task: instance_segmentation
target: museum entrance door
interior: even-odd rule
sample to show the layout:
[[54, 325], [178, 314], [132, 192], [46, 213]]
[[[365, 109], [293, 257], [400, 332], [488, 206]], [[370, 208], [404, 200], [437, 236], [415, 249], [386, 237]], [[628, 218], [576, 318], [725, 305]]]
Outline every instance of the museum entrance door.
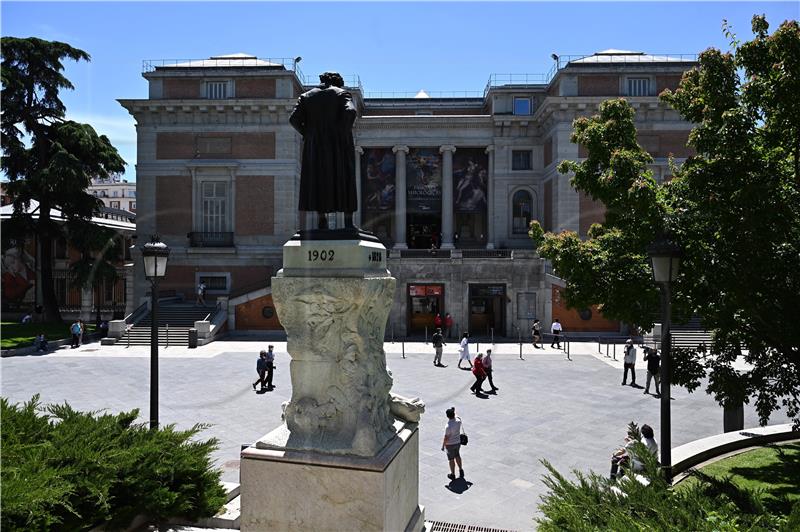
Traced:
[[505, 326], [506, 288], [504, 284], [469, 284], [469, 331], [471, 336], [491, 336], [498, 337], [505, 336]]
[[410, 249], [430, 249], [432, 243], [436, 243], [437, 249], [440, 245], [441, 219], [439, 214], [408, 213], [407, 220], [407, 244]]

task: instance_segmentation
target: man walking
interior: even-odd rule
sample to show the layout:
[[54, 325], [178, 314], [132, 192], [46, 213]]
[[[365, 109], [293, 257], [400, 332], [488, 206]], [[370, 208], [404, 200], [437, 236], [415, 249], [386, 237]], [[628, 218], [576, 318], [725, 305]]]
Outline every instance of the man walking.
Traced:
[[559, 319], [555, 319], [551, 326], [551, 333], [553, 336], [553, 340], [551, 343], [551, 348], [556, 348], [561, 349], [560, 344], [560, 337], [562, 330], [562, 326], [560, 323]]
[[432, 337], [432, 344], [435, 350], [435, 355], [433, 363], [437, 367], [444, 367], [441, 361], [443, 350], [443, 345], [445, 345], [441, 329], [437, 327], [436, 331]]
[[489, 384], [492, 392], [500, 389], [493, 384], [493, 369], [492, 350], [488, 348], [486, 354], [482, 359], [484, 369], [486, 373]]
[[266, 390], [271, 391], [274, 389], [273, 382], [274, 362], [275, 356], [273, 351], [274, 347], [273, 345], [268, 345], [268, 351], [266, 354]]
[[626, 345], [624, 351], [624, 369], [622, 385], [626, 385], [628, 371], [630, 368], [631, 374], [631, 386], [635, 386], [635, 372], [636, 350], [633, 345], [633, 341], [629, 338], [626, 342]]
[[75, 348], [79, 347], [80, 343], [81, 326], [79, 322], [75, 321], [70, 327], [70, 332], [72, 336], [71, 341], [71, 348]]
[[259, 377], [252, 385], [253, 389], [256, 390], [256, 385], [260, 383], [260, 387], [263, 392], [265, 389], [265, 376], [267, 369], [267, 361], [266, 363], [267, 352], [263, 350], [259, 353], [259, 357], [257, 361], [256, 369]]
[[205, 306], [205, 302], [204, 298], [206, 290], [205, 282], [201, 280], [198, 285], [197, 290], [197, 294], [196, 305]]
[[[531, 330], [533, 347], [536, 348], [541, 348], [537, 344], [541, 343], [541, 324], [539, 319], [534, 319]], [[543, 350], [543, 345], [541, 347]]]
[[643, 360], [647, 361], [647, 373], [646, 384], [644, 394], [649, 394], [649, 390], [651, 379], [654, 379], [654, 383], [656, 395], [660, 397], [660, 356], [655, 348], [644, 347], [644, 355]]

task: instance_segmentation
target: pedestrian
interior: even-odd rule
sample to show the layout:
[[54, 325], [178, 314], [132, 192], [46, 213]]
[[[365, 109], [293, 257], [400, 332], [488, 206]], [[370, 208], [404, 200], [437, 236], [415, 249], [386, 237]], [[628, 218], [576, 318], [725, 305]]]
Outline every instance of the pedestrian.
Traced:
[[204, 298], [206, 290], [206, 286], [205, 282], [201, 280], [197, 287], [197, 291], [196, 306], [205, 306], [205, 300]]
[[469, 353], [469, 342], [468, 340], [469, 336], [469, 332], [464, 332], [460, 343], [458, 367], [461, 369], [466, 369], [461, 366], [462, 361], [466, 360], [469, 364], [469, 367], [472, 368], [473, 366]]
[[647, 373], [646, 384], [644, 394], [649, 394], [651, 378], [654, 380], [655, 391], [657, 396], [660, 396], [660, 356], [655, 348], [649, 348], [645, 346], [644, 349], [644, 355], [643, 360], [647, 361]]
[[434, 327], [437, 329], [441, 329], [442, 325], [443, 325], [443, 321], [440, 313], [435, 314], [434, 323]]
[[42, 330], [36, 338], [34, 344], [37, 348], [37, 352], [46, 352], [48, 348], [48, 343], [45, 335]]
[[449, 464], [450, 473], [447, 475], [450, 480], [455, 480], [455, 466], [457, 463], [459, 470], [459, 477], [464, 479], [464, 472], [460, 455], [461, 437], [463, 430], [461, 418], [455, 416], [455, 407], [451, 407], [446, 410], [446, 416], [448, 420], [445, 430], [442, 446], [442, 450], [447, 452], [447, 457]]
[[551, 348], [556, 348], [561, 349], [560, 344], [560, 336], [563, 329], [559, 319], [555, 319], [551, 326], [551, 333], [553, 336], [553, 340], [551, 343]]
[[493, 361], [491, 356], [492, 352], [492, 349], [487, 349], [486, 355], [483, 357], [482, 362], [483, 367], [487, 376], [488, 381], [491, 387], [492, 392], [500, 389], [493, 384]]
[[[637, 471], [643, 469], [643, 463], [640, 457], [637, 456], [634, 450], [634, 445], [637, 440], [626, 436], [624, 446], [616, 451], [612, 456], [611, 463], [610, 480], [615, 481], [621, 473], [618, 476], [618, 471], [630, 464], [633, 471]], [[658, 445], [654, 438], [654, 431], [649, 425], [645, 424], [641, 428], [642, 439], [640, 441], [644, 444], [648, 451], [655, 455], [658, 453]]]
[[448, 339], [452, 338], [452, 334], [453, 320], [450, 314], [446, 312], [444, 320], [444, 324], [446, 333], [447, 340]]
[[629, 338], [626, 342], [626, 345], [624, 351], [624, 369], [622, 385], [626, 385], [628, 370], [631, 372], [631, 386], [635, 386], [635, 381], [636, 377], [635, 372], [636, 350], [633, 345], [633, 341]]
[[253, 389], [256, 390], [256, 385], [260, 383], [261, 384], [260, 388], [263, 392], [266, 388], [265, 379], [267, 368], [267, 352], [262, 349], [259, 354], [257, 361], [256, 369], [259, 377], [252, 385]]
[[476, 396], [479, 396], [483, 394], [482, 385], [487, 376], [487, 374], [483, 365], [483, 355], [479, 352], [476, 357], [472, 368], [472, 372], [476, 380], [471, 389]]
[[71, 343], [71, 348], [77, 348], [79, 345], [81, 328], [79, 322], [75, 321], [70, 327], [70, 332], [72, 336]]
[[271, 392], [274, 388], [273, 384], [274, 362], [275, 356], [273, 351], [275, 346], [269, 344], [266, 356], [266, 390]]
[[541, 343], [541, 324], [539, 319], [534, 319], [531, 330], [533, 347], [536, 348], [543, 348], [543, 344], [542, 346], [537, 345], [537, 343]]
[[86, 326], [85, 322], [81, 319], [79, 319], [78, 322], [80, 327], [79, 340], [79, 345], [83, 345], [84, 343], [84, 335], [86, 332]]
[[443, 339], [441, 328], [437, 328], [436, 331], [432, 337], [432, 344], [435, 350], [434, 366], [440, 367], [444, 367], [441, 361], [442, 356], [443, 352], [443, 345], [446, 345]]

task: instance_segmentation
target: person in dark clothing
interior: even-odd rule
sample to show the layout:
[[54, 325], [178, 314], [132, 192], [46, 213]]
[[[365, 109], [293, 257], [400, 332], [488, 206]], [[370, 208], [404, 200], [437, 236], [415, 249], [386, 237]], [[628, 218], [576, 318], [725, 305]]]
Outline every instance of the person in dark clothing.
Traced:
[[441, 329], [437, 327], [436, 331], [432, 337], [432, 344], [435, 350], [434, 365], [438, 367], [444, 367], [441, 361], [443, 350], [443, 345], [446, 345], [444, 341]]
[[644, 355], [643, 360], [647, 361], [647, 376], [644, 394], [649, 394], [649, 391], [651, 379], [654, 379], [654, 383], [656, 395], [660, 395], [660, 356], [655, 348], [644, 347]]
[[268, 346], [268, 351], [266, 354], [266, 390], [270, 391], [274, 389], [273, 383], [274, 363], [274, 354], [273, 350], [274, 348], [273, 344]]
[[319, 215], [319, 229], [327, 229], [326, 212], [344, 212], [346, 228], [353, 228], [353, 213], [357, 208], [357, 194], [355, 174], [355, 149], [352, 131], [357, 114], [351, 93], [344, 89], [344, 79], [337, 72], [326, 72], [320, 75], [321, 85], [301, 94], [288, 121], [304, 138], [303, 146], [299, 198], [299, 211], [317, 211]]
[[486, 373], [489, 384], [493, 393], [500, 388], [496, 387], [493, 382], [493, 363], [491, 355], [492, 351], [491, 349], [487, 349], [486, 355], [482, 358], [482, 365]]
[[262, 391], [266, 389], [265, 377], [267, 369], [267, 351], [262, 350], [259, 355], [257, 362], [256, 369], [259, 377], [252, 385], [253, 389], [256, 390], [256, 385], [260, 383]]

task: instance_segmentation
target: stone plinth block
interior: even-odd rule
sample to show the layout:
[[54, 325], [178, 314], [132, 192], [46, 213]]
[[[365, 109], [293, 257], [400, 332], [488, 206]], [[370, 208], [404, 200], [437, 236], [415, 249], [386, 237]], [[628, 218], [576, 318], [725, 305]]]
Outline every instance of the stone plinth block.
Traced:
[[417, 425], [398, 423], [396, 433], [380, 453], [372, 457], [339, 456], [311, 451], [302, 452], [267, 450], [250, 447], [242, 451], [241, 456], [242, 531], [381, 531], [416, 532], [422, 530], [424, 523], [424, 509], [418, 505], [418, 461], [419, 447]]
[[387, 251], [381, 243], [365, 240], [309, 240], [291, 239], [283, 246], [283, 275], [289, 277], [303, 276], [354, 277], [387, 276]]
[[382, 276], [356, 278], [350, 277], [288, 277], [285, 270], [272, 280], [272, 293], [278, 316], [287, 333], [287, 350], [292, 358], [290, 368], [292, 388], [292, 396], [284, 411], [284, 424], [257, 442], [258, 449], [304, 450], [343, 455], [376, 456], [395, 435], [390, 407], [391, 376], [386, 367], [383, 343], [385, 326], [392, 302], [396, 281], [386, 273]]

